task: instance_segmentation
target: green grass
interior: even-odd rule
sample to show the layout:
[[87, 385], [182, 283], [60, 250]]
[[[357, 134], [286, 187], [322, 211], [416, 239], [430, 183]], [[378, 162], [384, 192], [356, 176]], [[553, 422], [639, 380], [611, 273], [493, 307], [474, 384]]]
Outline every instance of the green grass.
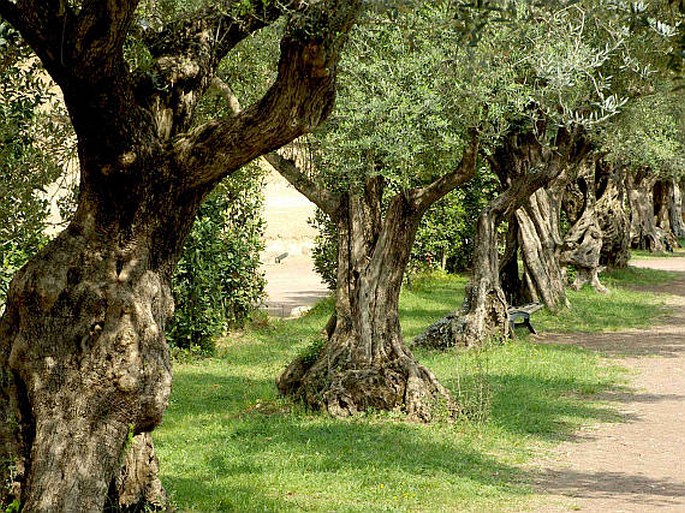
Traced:
[[579, 291], [568, 290], [567, 294], [571, 307], [556, 315], [543, 311], [534, 314], [534, 324], [538, 331], [559, 332], [591, 332], [614, 331], [625, 329], [647, 327], [657, 318], [666, 312], [663, 297], [653, 293], [637, 290], [637, 287], [663, 284], [675, 279], [677, 273], [630, 267], [600, 275], [601, 282], [609, 289], [608, 295], [599, 294], [588, 286]]
[[[191, 512], [494, 512], [519, 510], [532, 496], [530, 477], [521, 467], [535, 455], [586, 423], [619, 420], [615, 410], [596, 400], [596, 393], [623, 387], [624, 374], [594, 354], [573, 347], [535, 344], [523, 338], [477, 351], [417, 352], [417, 357], [435, 373], [460, 401], [468, 417], [426, 425], [407, 422], [395, 414], [370, 413], [354, 419], [336, 420], [311, 412], [278, 397], [273, 380], [297, 353], [317, 340], [333, 305], [327, 300], [300, 320], [260, 322], [238, 335], [222, 340], [217, 358], [175, 363], [172, 399], [163, 424], [154, 434], [161, 465], [163, 482], [180, 511]], [[414, 280], [412, 290], [403, 291], [401, 312], [405, 337], [415, 336], [421, 329], [461, 303], [465, 278]], [[623, 291], [586, 302], [603, 301], [603, 309], [625, 295]], [[637, 293], [625, 302], [658, 303], [657, 298]]]
[[646, 250], [638, 250], [632, 249], [630, 252], [631, 258], [642, 259], [664, 258], [667, 257], [685, 257], [685, 249], [682, 248], [685, 246], [685, 240], [679, 240], [680, 248], [675, 248], [674, 251], [669, 252], [667, 251], [657, 252], [653, 252]]

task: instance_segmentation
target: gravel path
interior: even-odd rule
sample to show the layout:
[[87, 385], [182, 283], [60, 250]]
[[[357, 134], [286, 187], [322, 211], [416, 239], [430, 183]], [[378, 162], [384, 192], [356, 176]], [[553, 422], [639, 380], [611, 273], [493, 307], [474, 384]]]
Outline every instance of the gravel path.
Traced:
[[604, 398], [614, 403], [624, 422], [593, 426], [580, 432], [572, 440], [562, 443], [551, 456], [537, 463], [535, 485], [543, 497], [536, 513], [557, 513], [575, 511], [617, 513], [685, 513], [685, 258], [671, 257], [631, 261], [631, 265], [683, 272], [675, 282], [649, 289], [673, 294], [669, 302], [673, 308], [673, 313], [652, 329], [592, 335], [553, 335], [541, 337], [543, 342], [576, 344], [600, 352], [634, 372], [635, 376], [631, 383], [634, 393], [608, 395]]

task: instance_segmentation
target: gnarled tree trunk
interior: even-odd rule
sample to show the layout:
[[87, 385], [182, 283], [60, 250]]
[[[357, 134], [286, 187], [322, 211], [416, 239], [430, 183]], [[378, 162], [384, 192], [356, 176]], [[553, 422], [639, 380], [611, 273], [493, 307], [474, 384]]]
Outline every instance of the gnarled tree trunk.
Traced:
[[[158, 184], [153, 194], [149, 183], [124, 185], [116, 174], [83, 181], [79, 208], [71, 225], [18, 273], [11, 285], [6, 311], [0, 326], [0, 339], [3, 345], [0, 367], [6, 371], [5, 412], [15, 429], [11, 436], [18, 445], [11, 451], [24, 472], [13, 477], [26, 483], [22, 495], [25, 511], [100, 511], [111, 480], [124, 461], [127, 437], [152, 430], [160, 421], [170, 392], [171, 372], [165, 337], [165, 322], [174, 310], [169, 277], [202, 196], [201, 191], [180, 198], [168, 187]], [[82, 155], [85, 175], [91, 161]]]
[[282, 37], [277, 79], [263, 98], [242, 113], [194, 127], [194, 111], [223, 58], [242, 40], [283, 14], [284, 5], [261, 5], [258, 17], [251, 8], [242, 16], [210, 6], [146, 37], [152, 71], [131, 73], [122, 50], [136, 12], [137, 1], [109, 2], [94, 0], [76, 8], [69, 2], [0, 2], [0, 16], [14, 25], [33, 48], [61, 89], [77, 136], [81, 178], [78, 207], [70, 226], [15, 275], [0, 324], [0, 505], [19, 501], [24, 513], [100, 513], [105, 507], [138, 510], [164, 506], [165, 498], [157, 477], [157, 464], [149, 433], [161, 420], [170, 391], [171, 371], [164, 330], [173, 309], [170, 279], [196, 211], [205, 196], [223, 178], [263, 153], [269, 152], [310, 130], [330, 113], [334, 96], [335, 73], [345, 33], [350, 29], [360, 5], [359, 1], [333, 0], [306, 5], [290, 19]]
[[300, 398], [311, 407], [325, 410], [335, 416], [352, 415], [370, 409], [386, 410], [401, 409], [414, 418], [429, 421], [436, 405], [441, 404], [452, 412], [456, 411], [448, 393], [429, 370], [417, 362], [402, 340], [399, 319], [399, 296], [403, 276], [420, 218], [402, 196], [393, 199], [384, 220], [380, 218], [380, 198], [367, 190], [366, 197], [350, 196], [343, 204], [337, 217], [338, 237], [338, 286], [336, 290], [335, 325], [326, 344], [314, 361], [295, 360], [279, 379], [278, 386], [282, 393]]
[[670, 182], [669, 215], [669, 222], [673, 235], [678, 239], [685, 238], [685, 222], [683, 218], [683, 193], [679, 182], [675, 179], [671, 177]]
[[660, 252], [664, 250], [662, 236], [656, 226], [654, 212], [654, 200], [653, 188], [658, 178], [649, 169], [644, 168], [637, 171], [627, 173], [626, 180], [630, 210], [630, 225], [631, 247], [635, 249], [642, 249], [654, 252]]
[[660, 233], [665, 249], [672, 250], [679, 246], [678, 238], [683, 229], [682, 211], [681, 209], [682, 201], [679, 188], [676, 182], [673, 178], [665, 178], [657, 181], [654, 185], [654, 213], [657, 232]]
[[568, 187], [569, 195], [577, 200], [565, 203], [573, 207], [567, 214], [569, 220], [575, 219], [570, 229], [565, 235], [559, 258], [560, 263], [565, 266], [572, 265], [576, 273], [572, 288], [579, 290], [587, 283], [591, 284], [597, 291], [603, 293], [608, 290], [601, 284], [598, 275], [600, 268], [600, 258], [603, 236], [596, 214], [595, 162], [586, 162], [585, 165], [580, 166], [574, 180]]
[[625, 171], [622, 167], [612, 165], [601, 159], [596, 162], [595, 173], [595, 216], [602, 234], [602, 246], [600, 252], [600, 264], [609, 268], [625, 268], [630, 257], [630, 220], [625, 207], [626, 200]]
[[[555, 190], [550, 190], [541, 188], [534, 193], [515, 214], [520, 228], [520, 243], [526, 283], [531, 290], [530, 295], [537, 301], [542, 301], [549, 310], [556, 311], [568, 305], [565, 290], [565, 279], [560, 265], [559, 254], [562, 242], [559, 231], [560, 193]], [[562, 189], [566, 181], [566, 177], [560, 176], [554, 182], [559, 181], [558, 189]]]

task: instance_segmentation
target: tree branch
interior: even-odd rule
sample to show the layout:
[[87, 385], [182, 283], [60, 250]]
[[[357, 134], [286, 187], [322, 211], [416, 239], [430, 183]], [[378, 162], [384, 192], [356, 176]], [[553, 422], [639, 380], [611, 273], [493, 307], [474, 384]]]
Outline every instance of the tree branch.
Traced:
[[412, 190], [409, 195], [410, 201], [415, 208], [421, 211], [427, 210], [430, 206], [460, 185], [475, 176], [479, 144], [479, 132], [474, 128], [471, 132], [471, 138], [469, 144], [465, 149], [461, 160], [458, 166], [451, 172], [440, 177], [430, 184], [424, 187]]
[[258, 30], [272, 23], [288, 10], [299, 5], [300, 0], [265, 2], [261, 0], [253, 0], [246, 9], [243, 2], [234, 2], [235, 6], [227, 11], [215, 5], [211, 5], [190, 16], [178, 20], [159, 32], [148, 30], [144, 32], [143, 39], [154, 59], [152, 68], [138, 74], [136, 88], [142, 93], [137, 96], [142, 98], [152, 111], [161, 111], [165, 119], [172, 113], [171, 121], [159, 133], [164, 137], [172, 137], [189, 130], [196, 104], [209, 86], [222, 59], [241, 41]]
[[14, 4], [8, 0], [0, 0], [0, 15], [9, 22], [21, 35], [26, 42], [41, 59], [48, 70], [55, 67], [59, 61], [61, 47], [66, 27], [74, 18], [73, 12], [66, 2], [62, 3], [55, 0], [40, 1], [36, 0], [20, 0]]
[[291, 184], [301, 193], [316, 205], [329, 216], [334, 217], [340, 205], [340, 196], [328, 190], [315, 182], [299, 169], [295, 161], [284, 157], [275, 151], [264, 156], [264, 159], [278, 171]]
[[81, 79], [86, 78], [88, 74], [96, 72], [99, 78], [107, 78], [120, 70], [123, 63], [123, 45], [130, 28], [139, 0], [84, 0], [78, 19], [69, 42], [70, 61], [79, 64], [75, 69]]
[[260, 101], [230, 119], [209, 122], [177, 140], [174, 146], [176, 160], [181, 168], [192, 174], [190, 181], [198, 187], [219, 180], [244, 164], [263, 154], [268, 153], [288, 143], [319, 125], [331, 112], [335, 96], [335, 79], [342, 46], [360, 8], [361, 0], [323, 0], [311, 3], [301, 16], [293, 16], [282, 40], [278, 76], [274, 84]]
[[[283, 156], [275, 151], [261, 157], [268, 163], [302, 194], [319, 207], [323, 211], [332, 216], [340, 205], [340, 197], [316, 183], [305, 174], [298, 166], [294, 158], [290, 159]], [[212, 87], [227, 103], [232, 112], [237, 116], [242, 110], [239, 101], [228, 84], [216, 76], [212, 81]]]

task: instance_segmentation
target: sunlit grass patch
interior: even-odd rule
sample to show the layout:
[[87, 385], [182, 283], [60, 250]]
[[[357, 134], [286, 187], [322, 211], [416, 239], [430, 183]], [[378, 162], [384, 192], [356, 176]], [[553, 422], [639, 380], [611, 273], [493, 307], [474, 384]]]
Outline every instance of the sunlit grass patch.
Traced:
[[[461, 404], [463, 415], [454, 422], [442, 421], [429, 425], [406, 422], [398, 413], [373, 413], [344, 421], [313, 412], [278, 396], [274, 380], [290, 361], [306, 347], [320, 340], [333, 305], [329, 298], [301, 319], [261, 321], [219, 342], [218, 357], [176, 363], [171, 405], [155, 438], [162, 465], [162, 479], [179, 511], [198, 512], [466, 512], [501, 512], [521, 510], [532, 496], [525, 464], [543, 449], [570, 435], [582, 424], [620, 420], [615, 410], [598, 400], [598, 393], [622, 389], [625, 375], [593, 353], [570, 346], [536, 344], [524, 337], [476, 350], [453, 349], [447, 352], [415, 351], [419, 360], [433, 371]], [[579, 320], [584, 320], [583, 329], [603, 330], [625, 326], [638, 310], [645, 323], [663, 311], [658, 296], [627, 290], [622, 283], [646, 279], [641, 270], [605, 279], [613, 291], [603, 296], [588, 289], [570, 295], [574, 308], [555, 317], [538, 312], [533, 321], [540, 330], [578, 329]], [[415, 280], [402, 292], [401, 315], [405, 337], [413, 337], [427, 325], [461, 305], [466, 278], [434, 276]], [[666, 279], [661, 273], [649, 279]]]
[[628, 267], [630, 268], [616, 270], [601, 276], [602, 281], [609, 290], [608, 294], [600, 294], [588, 286], [579, 291], [568, 290], [567, 293], [571, 306], [555, 315], [545, 311], [540, 311], [534, 315], [534, 324], [539, 331], [564, 332], [598, 332], [647, 327], [668, 311], [663, 295], [637, 290], [631, 287], [662, 284], [674, 279], [678, 274], [670, 272]]

